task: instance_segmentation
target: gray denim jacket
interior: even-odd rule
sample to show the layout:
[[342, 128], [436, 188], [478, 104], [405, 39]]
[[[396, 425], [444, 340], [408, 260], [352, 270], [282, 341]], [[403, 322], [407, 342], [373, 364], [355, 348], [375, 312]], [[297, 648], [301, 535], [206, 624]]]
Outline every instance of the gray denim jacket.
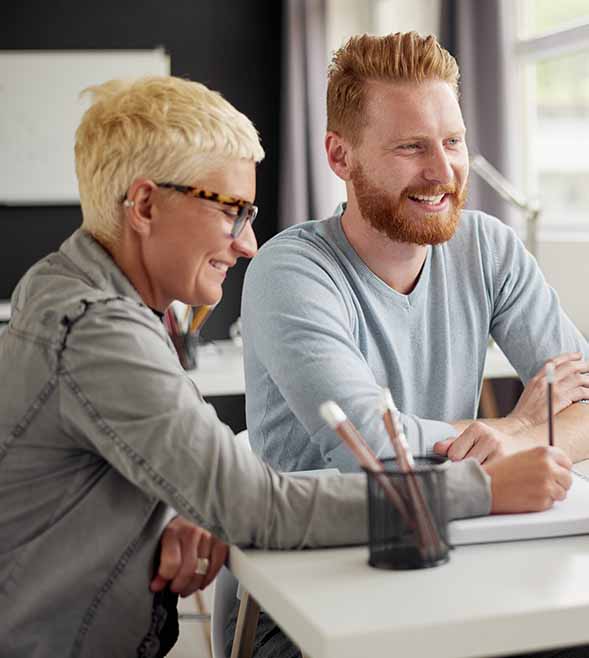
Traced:
[[[53, 254], [39, 262], [23, 277], [12, 298], [12, 321], [0, 337], [0, 654], [5, 658], [125, 658], [157, 655], [157, 642], [151, 634], [153, 595], [149, 590], [159, 538], [174, 509], [233, 544], [283, 548], [363, 543], [366, 538], [365, 484], [361, 475], [293, 479], [276, 473], [232, 440], [233, 436], [182, 369], [163, 326], [104, 249], [90, 235], [79, 229]], [[450, 515], [465, 516], [487, 513], [490, 505], [489, 479], [475, 463], [469, 461], [449, 468]]]

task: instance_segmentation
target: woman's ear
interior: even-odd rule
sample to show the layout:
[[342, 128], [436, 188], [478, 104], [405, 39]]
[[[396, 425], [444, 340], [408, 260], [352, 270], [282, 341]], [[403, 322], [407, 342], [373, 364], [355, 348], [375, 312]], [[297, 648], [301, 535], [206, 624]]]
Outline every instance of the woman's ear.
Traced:
[[137, 179], [130, 185], [125, 201], [122, 203], [125, 209], [124, 220], [131, 229], [141, 235], [150, 235], [152, 228], [154, 193], [156, 189], [156, 185], [151, 181], [147, 179]]

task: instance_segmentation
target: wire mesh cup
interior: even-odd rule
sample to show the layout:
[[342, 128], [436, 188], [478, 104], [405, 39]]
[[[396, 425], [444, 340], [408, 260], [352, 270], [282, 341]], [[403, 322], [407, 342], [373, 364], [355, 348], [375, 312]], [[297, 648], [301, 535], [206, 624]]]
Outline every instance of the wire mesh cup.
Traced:
[[[415, 457], [415, 470], [411, 473], [402, 473], [395, 459], [383, 460], [384, 473], [378, 473], [365, 469], [367, 475], [369, 530], [369, 564], [374, 567], [386, 569], [416, 569], [437, 566], [449, 560], [446, 482], [446, 471], [439, 465], [444, 461], [435, 457]], [[397, 504], [392, 503], [388, 482], [397, 493]]]
[[182, 366], [186, 370], [191, 370], [196, 368], [198, 363], [197, 354], [198, 356], [199, 332], [193, 333], [186, 333], [174, 335], [170, 335]]

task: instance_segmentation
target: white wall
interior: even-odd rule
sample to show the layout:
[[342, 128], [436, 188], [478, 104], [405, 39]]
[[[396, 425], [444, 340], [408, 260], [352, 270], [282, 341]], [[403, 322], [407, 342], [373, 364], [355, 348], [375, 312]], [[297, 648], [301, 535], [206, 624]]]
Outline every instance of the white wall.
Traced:
[[576, 241], [572, 238], [544, 240], [540, 240], [538, 248], [538, 260], [547, 280], [556, 290], [560, 298], [562, 306], [582, 333], [589, 338], [589, 236], [584, 235]]

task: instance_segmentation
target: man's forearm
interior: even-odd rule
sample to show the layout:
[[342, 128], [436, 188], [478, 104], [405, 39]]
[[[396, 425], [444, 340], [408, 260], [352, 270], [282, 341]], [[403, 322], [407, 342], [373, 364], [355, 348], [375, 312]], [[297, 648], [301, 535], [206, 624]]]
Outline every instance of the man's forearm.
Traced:
[[[508, 417], [494, 418], [490, 419], [482, 418], [480, 421], [506, 434], [513, 435], [518, 434], [531, 426], [518, 417], [512, 416], [506, 416]], [[461, 434], [470, 425], [476, 421], [472, 420], [461, 420], [450, 423]]]
[[[574, 463], [589, 458], [589, 404], [577, 403], [571, 405], [559, 413], [554, 419], [554, 443], [566, 453]], [[532, 426], [514, 435], [514, 440], [525, 439], [534, 445], [546, 445], [548, 441], [548, 422]]]
[[[560, 448], [575, 462], [589, 458], [589, 404], [576, 403], [571, 405], [555, 416], [554, 423], [555, 445]], [[507, 435], [507, 448], [510, 453], [540, 445], [548, 445], [548, 424], [544, 422], [534, 425], [527, 423], [517, 416], [508, 416], [503, 418], [489, 419], [481, 419], [482, 422]], [[474, 421], [470, 420], [461, 420], [451, 423], [461, 433]]]

